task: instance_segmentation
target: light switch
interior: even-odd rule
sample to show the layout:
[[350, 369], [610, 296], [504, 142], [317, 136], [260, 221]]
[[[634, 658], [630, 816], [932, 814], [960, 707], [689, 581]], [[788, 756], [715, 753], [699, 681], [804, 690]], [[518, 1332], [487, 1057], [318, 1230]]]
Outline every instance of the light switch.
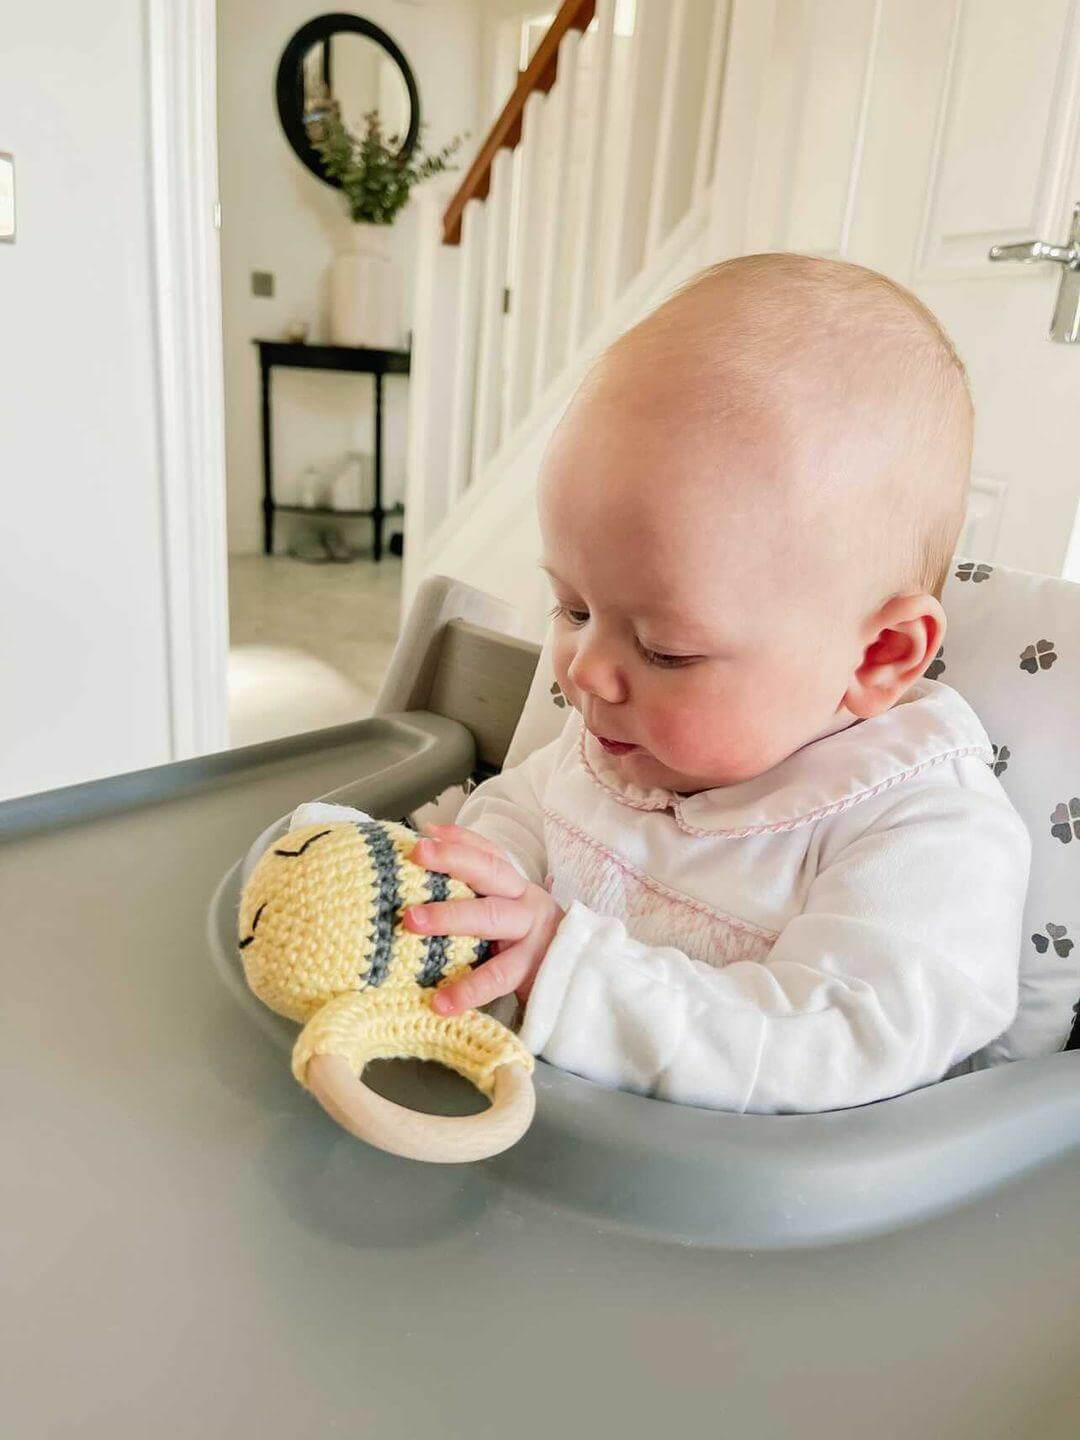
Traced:
[[272, 297], [274, 293], [274, 276], [272, 272], [252, 271], [251, 276], [252, 295], [259, 297]]
[[14, 157], [9, 153], [0, 151], [0, 242], [14, 243], [16, 231], [15, 226], [15, 200]]

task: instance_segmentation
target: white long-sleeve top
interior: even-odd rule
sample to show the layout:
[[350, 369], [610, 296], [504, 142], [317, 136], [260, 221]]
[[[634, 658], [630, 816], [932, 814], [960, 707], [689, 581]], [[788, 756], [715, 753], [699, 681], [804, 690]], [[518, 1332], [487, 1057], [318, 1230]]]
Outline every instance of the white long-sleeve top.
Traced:
[[993, 750], [975, 712], [951, 686], [923, 679], [887, 712], [814, 740], [757, 778], [688, 795], [628, 782], [573, 709], [559, 737], [472, 791], [455, 817], [502, 848], [525, 877], [546, 887], [566, 911], [531, 990], [519, 1034], [532, 1053], [595, 1082], [676, 1101], [738, 1112], [805, 1112], [857, 1106], [934, 1082], [1009, 1026], [1017, 1010], [1022, 914], [1030, 863], [1030, 836], [992, 769]]

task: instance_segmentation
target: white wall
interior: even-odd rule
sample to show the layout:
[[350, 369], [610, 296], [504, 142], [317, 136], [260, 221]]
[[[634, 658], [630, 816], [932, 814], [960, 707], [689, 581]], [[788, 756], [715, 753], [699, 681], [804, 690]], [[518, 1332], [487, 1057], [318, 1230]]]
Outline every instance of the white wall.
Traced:
[[[219, 167], [223, 217], [221, 241], [225, 352], [229, 547], [234, 554], [262, 549], [262, 482], [258, 366], [253, 337], [280, 338], [290, 321], [308, 321], [313, 342], [328, 339], [326, 270], [335, 252], [346, 245], [351, 228], [341, 192], [320, 181], [304, 167], [285, 139], [275, 110], [274, 81], [279, 55], [292, 34], [304, 23], [328, 8], [310, 0], [218, 0]], [[481, 12], [474, 0], [445, 0], [416, 7], [391, 0], [368, 0], [356, 11], [388, 31], [408, 58], [419, 86], [426, 150], [441, 148], [455, 133], [473, 132], [459, 153], [462, 170], [480, 139], [479, 39]], [[294, 498], [299, 475], [310, 464], [327, 464], [350, 448], [371, 451], [372, 381], [368, 378], [331, 372], [274, 371], [274, 468], [277, 499]], [[385, 384], [384, 504], [404, 498], [408, 380], [392, 376]], [[391, 229], [403, 290], [403, 329], [410, 328], [415, 234], [414, 203], [408, 204]], [[251, 295], [250, 274], [255, 268], [276, 274], [275, 297], [262, 300]], [[288, 515], [277, 517], [276, 549], [285, 550], [295, 522]], [[370, 544], [370, 521], [350, 521], [349, 537], [357, 544]]]
[[170, 755], [151, 275], [144, 8], [138, 0], [88, 6], [84, 0], [56, 0], [48, 6], [6, 5], [0, 53], [0, 148], [16, 155], [17, 243], [0, 245], [0, 595], [0, 797], [24, 794], [164, 762]]

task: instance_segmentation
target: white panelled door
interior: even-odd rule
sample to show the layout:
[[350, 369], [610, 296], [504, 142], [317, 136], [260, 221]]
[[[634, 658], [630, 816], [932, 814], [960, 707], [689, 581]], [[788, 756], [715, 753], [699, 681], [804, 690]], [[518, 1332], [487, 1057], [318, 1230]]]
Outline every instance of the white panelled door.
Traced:
[[[1080, 579], [1080, 345], [1053, 342], [1048, 333], [1062, 270], [1053, 263], [993, 263], [988, 249], [1034, 238], [1065, 245], [1073, 207], [1080, 199], [1080, 0], [737, 0], [728, 77], [741, 65], [740, 85], [757, 117], [726, 116], [719, 138], [718, 175], [733, 175], [746, 193], [716, 196], [715, 255], [782, 249], [847, 258], [880, 270], [912, 288], [940, 318], [969, 368], [977, 411], [972, 507], [960, 550], [1007, 565]], [[753, 163], [744, 159], [748, 130], [752, 136]]]

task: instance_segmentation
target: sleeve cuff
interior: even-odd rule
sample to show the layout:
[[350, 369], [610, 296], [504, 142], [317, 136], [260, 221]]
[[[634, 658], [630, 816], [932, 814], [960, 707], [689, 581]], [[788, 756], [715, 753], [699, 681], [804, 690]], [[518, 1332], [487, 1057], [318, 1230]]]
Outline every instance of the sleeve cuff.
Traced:
[[528, 883], [534, 883], [532, 876], [526, 868], [523, 862], [511, 851], [503, 847], [504, 853], [514, 867]]
[[586, 946], [591, 942], [597, 923], [610, 923], [606, 917], [597, 916], [576, 899], [565, 913], [549, 946], [530, 993], [519, 1035], [522, 1042], [534, 1055], [542, 1055], [556, 1025], [574, 969]]

